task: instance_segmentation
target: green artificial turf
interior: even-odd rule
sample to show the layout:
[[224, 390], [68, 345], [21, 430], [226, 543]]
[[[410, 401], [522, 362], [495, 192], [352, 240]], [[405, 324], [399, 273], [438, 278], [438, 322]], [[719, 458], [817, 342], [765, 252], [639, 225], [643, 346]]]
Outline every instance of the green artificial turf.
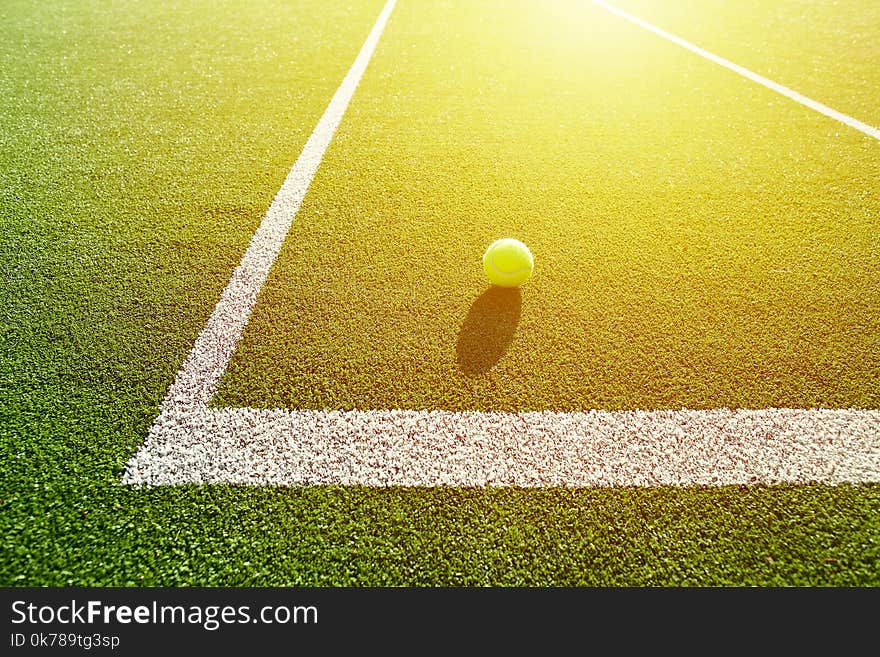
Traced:
[[4, 501], [4, 558], [0, 577], [5, 584], [92, 585], [349, 586], [861, 586], [880, 584], [878, 533], [879, 492], [876, 486], [841, 486], [545, 490], [493, 489], [236, 488], [223, 486], [120, 490], [108, 479], [98, 481], [61, 475], [65, 482], [24, 491]]
[[[880, 263], [876, 257], [876, 236], [880, 230], [880, 153], [876, 141], [588, 4], [559, 15], [533, 3], [514, 3], [501, 13], [494, 2], [401, 4], [275, 263], [215, 401], [218, 406], [363, 409], [536, 410], [815, 407], [876, 408], [880, 403]], [[490, 290], [480, 260], [484, 247], [502, 235], [522, 239], [535, 253], [535, 273], [516, 295]]]
[[[0, 582], [4, 585], [488, 585], [879, 585], [880, 488], [876, 485], [554, 490], [177, 487], [138, 490], [120, 484], [124, 463], [142, 443], [168, 386], [202, 327], [270, 201], [379, 12], [379, 3], [13, 2], [0, 6], [0, 296]], [[416, 177], [399, 185], [415, 190], [431, 181]], [[415, 141], [399, 158], [414, 158], [423, 145]], [[403, 21], [416, 5], [401, 0]]]

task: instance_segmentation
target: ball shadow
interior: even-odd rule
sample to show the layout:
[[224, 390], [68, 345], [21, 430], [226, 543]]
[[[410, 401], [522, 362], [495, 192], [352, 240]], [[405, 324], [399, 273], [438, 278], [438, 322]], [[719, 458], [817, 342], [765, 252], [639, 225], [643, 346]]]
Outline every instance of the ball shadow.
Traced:
[[509, 348], [521, 315], [521, 294], [519, 288], [509, 288], [492, 286], [480, 295], [473, 303], [461, 327], [456, 348], [458, 365], [461, 371], [470, 376], [482, 374], [492, 368]]

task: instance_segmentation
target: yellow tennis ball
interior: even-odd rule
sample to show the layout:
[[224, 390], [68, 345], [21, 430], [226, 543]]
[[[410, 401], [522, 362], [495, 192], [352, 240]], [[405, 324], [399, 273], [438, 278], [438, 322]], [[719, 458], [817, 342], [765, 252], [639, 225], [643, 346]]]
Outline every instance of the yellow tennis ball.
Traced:
[[504, 287], [518, 287], [531, 277], [534, 269], [534, 258], [528, 247], [520, 241], [512, 238], [503, 238], [495, 241], [488, 246], [483, 256], [483, 263], [484, 271], [489, 281], [496, 285]]

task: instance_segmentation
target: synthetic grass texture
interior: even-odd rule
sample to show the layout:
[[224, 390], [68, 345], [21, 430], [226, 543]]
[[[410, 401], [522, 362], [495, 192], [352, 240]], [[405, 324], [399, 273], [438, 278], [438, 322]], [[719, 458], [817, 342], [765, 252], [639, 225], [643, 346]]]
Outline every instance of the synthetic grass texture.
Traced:
[[662, 0], [611, 0], [611, 4], [699, 46], [875, 127], [880, 126], [880, 104], [877, 97], [880, 78], [880, 5], [872, 0], [775, 0], [768, 2], [761, 0]]
[[0, 355], [0, 581], [5, 585], [95, 585], [596, 584], [600, 585], [757, 584], [877, 585], [880, 486], [675, 489], [513, 490], [195, 487], [135, 489], [119, 485], [123, 464], [142, 442], [158, 405], [273, 195], [379, 11], [379, 5], [240, 3], [17, 3], [4, 3], [0, 16], [5, 37], [0, 49], [0, 99], [3, 339]]
[[15, 584], [86, 585], [358, 586], [877, 586], [878, 487], [768, 487], [691, 489], [377, 489], [325, 487], [298, 489], [240, 489], [224, 486], [119, 491], [110, 481], [75, 480], [63, 475], [66, 483], [35, 489], [6, 502], [5, 516], [13, 506], [17, 515], [4, 533], [3, 582]]
[[[880, 149], [875, 141], [587, 3], [554, 11], [535, 3], [447, 2], [399, 6], [277, 259], [215, 400], [217, 406], [354, 409], [539, 410], [809, 407], [877, 407], [880, 402], [880, 276], [875, 244], [880, 214]], [[535, 255], [535, 273], [517, 294], [489, 289], [479, 260], [487, 244], [504, 235], [524, 240]]]

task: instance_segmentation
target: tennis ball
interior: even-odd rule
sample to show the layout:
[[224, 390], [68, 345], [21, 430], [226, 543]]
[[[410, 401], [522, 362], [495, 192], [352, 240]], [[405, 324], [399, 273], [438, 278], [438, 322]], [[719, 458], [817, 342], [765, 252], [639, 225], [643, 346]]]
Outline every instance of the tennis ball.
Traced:
[[503, 238], [495, 241], [488, 246], [483, 256], [483, 263], [484, 271], [489, 281], [496, 285], [504, 287], [518, 287], [531, 277], [534, 269], [534, 258], [528, 247], [520, 241], [512, 238]]

